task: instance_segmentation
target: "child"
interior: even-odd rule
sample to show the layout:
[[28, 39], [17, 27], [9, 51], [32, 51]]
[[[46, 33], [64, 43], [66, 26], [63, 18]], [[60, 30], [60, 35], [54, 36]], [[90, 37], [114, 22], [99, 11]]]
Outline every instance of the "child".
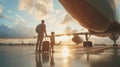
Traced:
[[51, 35], [50, 39], [51, 43], [50, 50], [51, 48], [53, 53], [54, 52], [54, 48], [55, 42], [55, 38], [54, 34], [56, 33], [52, 32], [51, 31]]

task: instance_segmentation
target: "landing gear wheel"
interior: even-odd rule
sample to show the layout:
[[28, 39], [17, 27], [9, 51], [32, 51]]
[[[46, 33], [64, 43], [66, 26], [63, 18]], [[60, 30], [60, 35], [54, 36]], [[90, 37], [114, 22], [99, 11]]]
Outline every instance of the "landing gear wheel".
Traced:
[[85, 41], [84, 43], [83, 41], [83, 46], [86, 47], [87, 47], [88, 43]]
[[117, 44], [113, 44], [114, 48], [115, 47], [119, 46]]
[[83, 44], [84, 47], [92, 47], [92, 42], [90, 41], [84, 41]]

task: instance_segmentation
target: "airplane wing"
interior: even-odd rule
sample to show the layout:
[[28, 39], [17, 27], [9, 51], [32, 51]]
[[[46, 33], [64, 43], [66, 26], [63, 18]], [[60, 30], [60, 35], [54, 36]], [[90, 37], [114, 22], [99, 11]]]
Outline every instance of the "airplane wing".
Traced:
[[[80, 35], [87, 35], [85, 34], [90, 35], [95, 35], [101, 37], [110, 37], [115, 33], [108, 33], [104, 32], [106, 33], [100, 32], [81, 32], [79, 33], [75, 33], [63, 34], [55, 34], [55, 37], [65, 36], [69, 36]], [[114, 34], [117, 36], [119, 36], [120, 34], [120, 32]], [[52, 35], [47, 35], [49, 36], [44, 36], [46, 37], [50, 37]], [[35, 38], [37, 38], [37, 36], [32, 37]]]
[[86, 35], [84, 34], [92, 35], [88, 32], [82, 32], [80, 33], [71, 33], [67, 34], [69, 33], [65, 34], [57, 34], [54, 36], [66, 36], [77, 35]]

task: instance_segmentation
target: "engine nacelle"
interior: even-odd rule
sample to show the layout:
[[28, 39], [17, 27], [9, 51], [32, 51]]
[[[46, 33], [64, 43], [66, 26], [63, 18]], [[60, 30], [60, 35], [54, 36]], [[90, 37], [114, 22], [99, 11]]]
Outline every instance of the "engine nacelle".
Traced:
[[73, 42], [77, 44], [79, 44], [83, 42], [83, 39], [77, 35], [74, 35], [74, 37], [72, 39]]

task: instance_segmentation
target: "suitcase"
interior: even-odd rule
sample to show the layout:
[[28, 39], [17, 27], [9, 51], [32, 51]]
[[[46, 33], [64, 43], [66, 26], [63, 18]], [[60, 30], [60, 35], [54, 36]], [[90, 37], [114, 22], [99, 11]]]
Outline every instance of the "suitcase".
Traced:
[[49, 51], [50, 47], [49, 49], [50, 44], [49, 40], [48, 42], [45, 36], [45, 41], [43, 41], [42, 50], [43, 51]]

